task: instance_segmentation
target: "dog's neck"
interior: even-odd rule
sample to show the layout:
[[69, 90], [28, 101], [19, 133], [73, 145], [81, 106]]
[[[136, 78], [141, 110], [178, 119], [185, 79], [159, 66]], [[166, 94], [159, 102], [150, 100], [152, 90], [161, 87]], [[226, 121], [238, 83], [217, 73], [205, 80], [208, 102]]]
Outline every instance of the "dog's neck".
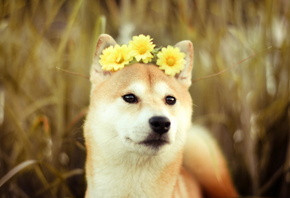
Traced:
[[133, 153], [118, 153], [118, 157], [113, 155], [108, 155], [104, 153], [93, 151], [88, 151], [88, 156], [98, 156], [96, 157], [89, 157], [87, 160], [87, 179], [88, 183], [87, 196], [90, 197], [150, 197], [154, 198], [171, 197], [173, 193], [174, 188], [180, 169], [182, 159], [182, 155], [179, 153], [173, 157], [166, 154], [167, 153], [155, 156], [143, 156]]

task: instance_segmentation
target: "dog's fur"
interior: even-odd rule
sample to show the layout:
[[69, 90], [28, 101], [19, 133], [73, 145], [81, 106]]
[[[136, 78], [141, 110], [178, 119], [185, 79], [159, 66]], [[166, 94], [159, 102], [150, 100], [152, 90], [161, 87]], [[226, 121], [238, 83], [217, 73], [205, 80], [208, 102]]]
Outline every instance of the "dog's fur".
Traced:
[[[106, 47], [117, 44], [110, 35], [101, 35], [98, 41], [91, 73], [92, 88], [91, 92], [90, 105], [84, 129], [84, 133], [87, 151], [86, 171], [87, 187], [86, 198], [106, 197], [111, 198], [115, 197], [126, 198], [164, 198], [179, 197], [183, 198], [218, 197], [224, 198], [238, 196], [233, 186], [223, 157], [215, 143], [202, 129], [191, 126], [192, 102], [188, 89], [191, 84], [191, 73], [193, 62], [193, 49], [191, 41], [183, 41], [175, 45], [186, 54], [186, 65], [182, 72], [174, 77], [167, 76], [156, 65], [136, 63], [126, 67], [116, 72], [103, 71], [99, 63], [99, 56]], [[168, 119], [170, 123], [170, 131], [160, 134], [155, 133], [149, 120], [157, 116]], [[126, 102], [123, 97], [128, 94], [133, 94], [137, 97], [137, 101], [130, 103]], [[166, 96], [172, 96], [176, 98], [176, 104], [166, 104]], [[182, 166], [182, 159], [185, 164]]]

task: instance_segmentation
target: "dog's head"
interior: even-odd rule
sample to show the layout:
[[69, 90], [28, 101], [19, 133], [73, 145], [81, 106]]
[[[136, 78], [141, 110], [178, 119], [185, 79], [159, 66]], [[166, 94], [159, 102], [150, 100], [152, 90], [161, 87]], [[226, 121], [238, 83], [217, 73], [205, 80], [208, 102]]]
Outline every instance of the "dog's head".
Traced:
[[191, 74], [193, 58], [193, 49], [191, 41], [184, 41], [177, 43], [175, 47], [178, 47], [185, 55], [186, 64], [183, 70], [178, 74], [174, 76], [168, 76], [155, 65], [151, 64], [136, 63], [125, 67], [117, 72], [113, 72], [103, 71], [99, 62], [99, 58], [103, 50], [108, 47], [116, 44], [113, 38], [108, 35], [100, 35], [97, 45], [94, 60], [91, 71], [91, 80], [92, 86], [89, 110], [85, 127], [85, 137], [88, 144], [94, 144], [100, 147], [111, 149], [113, 147], [117, 152], [122, 151], [131, 152], [144, 155], [156, 155], [172, 148], [178, 149], [182, 146], [185, 138], [186, 132], [190, 125], [192, 110], [192, 104], [190, 95], [188, 89], [191, 84]]

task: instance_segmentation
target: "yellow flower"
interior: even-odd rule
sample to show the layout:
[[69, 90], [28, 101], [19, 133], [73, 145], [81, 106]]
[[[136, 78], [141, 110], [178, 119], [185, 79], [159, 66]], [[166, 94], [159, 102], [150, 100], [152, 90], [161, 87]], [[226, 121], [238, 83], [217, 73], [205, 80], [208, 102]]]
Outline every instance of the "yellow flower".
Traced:
[[186, 61], [185, 60], [185, 54], [182, 52], [180, 52], [179, 48], [169, 46], [166, 48], [162, 48], [162, 49], [157, 55], [158, 59], [156, 64], [158, 65], [160, 69], [165, 71], [165, 74], [172, 76], [173, 76], [181, 71], [184, 67]]
[[116, 71], [121, 69], [130, 62], [133, 58], [130, 54], [130, 51], [127, 45], [121, 45], [123, 46], [116, 45], [113, 47], [114, 46], [107, 47], [109, 48], [104, 49], [102, 55], [100, 55], [100, 59], [99, 62], [102, 66], [102, 69], [106, 71]]
[[151, 61], [153, 57], [153, 56], [151, 53], [153, 50], [155, 46], [156, 45], [152, 43], [152, 39], [149, 35], [145, 36], [141, 34], [142, 35], [136, 36], [134, 36], [132, 41], [129, 42], [129, 47], [131, 51], [131, 56], [135, 57], [138, 63], [141, 59], [144, 63], [147, 63]]

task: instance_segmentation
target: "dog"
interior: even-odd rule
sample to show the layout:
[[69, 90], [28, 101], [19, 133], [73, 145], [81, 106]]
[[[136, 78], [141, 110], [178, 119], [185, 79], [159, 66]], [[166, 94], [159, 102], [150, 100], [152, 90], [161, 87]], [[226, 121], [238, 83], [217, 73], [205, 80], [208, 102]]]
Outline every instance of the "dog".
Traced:
[[192, 100], [188, 90], [191, 84], [191, 73], [193, 65], [193, 44], [189, 41], [181, 41], [174, 46], [185, 54], [185, 65], [181, 72], [173, 76], [168, 76], [154, 64], [136, 63], [129, 65], [118, 71], [104, 71], [99, 62], [103, 50], [116, 45], [115, 39], [106, 34], [101, 34], [98, 40], [90, 75], [91, 87], [90, 104], [84, 127], [84, 136], [87, 153], [86, 166], [86, 177], [87, 183], [86, 198], [115, 198], [195, 198], [210, 197], [233, 198], [238, 196], [230, 176], [225, 159], [213, 138], [202, 128], [191, 124], [192, 110]]

